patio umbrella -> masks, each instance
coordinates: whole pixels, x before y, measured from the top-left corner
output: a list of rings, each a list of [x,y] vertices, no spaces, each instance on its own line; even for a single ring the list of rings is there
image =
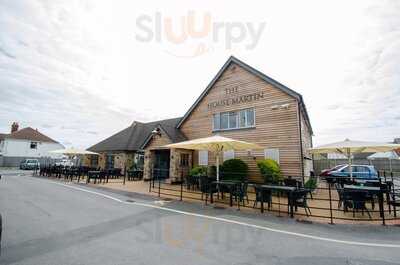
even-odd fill
[[[395,159],[400,159],[400,157],[395,151],[391,151],[389,152],[378,152],[367,157],[368,160],[379,159],[388,159],[389,161],[389,166],[391,172],[392,170],[392,160]]]
[[[329,153],[334,152],[340,153],[345,155],[348,159],[350,173],[350,177],[352,180],[352,166],[351,168],[352,160],[352,153],[362,153],[381,152],[385,152],[392,151],[396,149],[400,148],[399,144],[382,143],[372,142],[358,141],[354,141],[347,139],[341,142],[337,142],[309,149],[309,151],[313,154]]]
[[[261,147],[255,144],[243,141],[241,141],[221,136],[216,135],[209,137],[196,139],[167,145],[164,147],[171,148],[177,148],[195,150],[205,150],[210,151],[215,153],[216,157],[216,167],[217,181],[219,181],[219,156],[223,151],[234,150],[242,150],[257,149],[261,149]]]
[[[81,155],[100,155],[97,153],[81,149],[71,148],[65,148],[67,149],[62,149],[50,151],[50,153],[61,154],[63,154],[71,157]]]

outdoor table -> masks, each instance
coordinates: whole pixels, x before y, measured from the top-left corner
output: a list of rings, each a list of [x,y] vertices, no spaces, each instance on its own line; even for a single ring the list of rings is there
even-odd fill
[[[87,183],[90,183],[90,179],[93,178],[94,178],[94,184],[96,184],[96,180],[100,177],[100,173],[102,172],[98,171],[88,171],[88,174]]]
[[[344,189],[351,190],[363,191],[367,192],[372,195],[377,195],[379,203],[379,207],[380,217],[382,217],[384,216],[383,197],[383,192],[380,187],[367,186],[349,185],[344,185]]]
[[[233,204],[233,198],[232,194],[234,189],[237,188],[237,184],[238,186],[241,182],[240,181],[226,180],[221,180],[219,181],[215,181],[211,182],[211,184],[215,184],[218,188],[218,191],[220,186],[225,186],[229,188],[230,196],[230,205],[232,208]],[[213,203],[213,194],[214,193],[210,192],[210,203]]]
[[[291,219],[292,218],[294,217],[294,212],[292,200],[292,193],[298,189],[295,187],[288,186],[272,185],[260,185],[258,186],[262,189],[273,191],[279,191],[286,192],[288,196],[288,205]],[[265,212],[264,211],[264,204],[262,199],[261,201],[261,213]]]

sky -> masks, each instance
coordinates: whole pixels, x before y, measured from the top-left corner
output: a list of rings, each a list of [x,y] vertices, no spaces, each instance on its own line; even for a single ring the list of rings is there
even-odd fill
[[[68,147],[86,148],[130,125],[135,120],[144,122],[183,116],[228,58],[233,55],[303,95],[314,131],[314,146],[346,139],[387,142],[400,135],[400,1],[263,1],[156,1],[44,0],[0,0],[0,132],[8,133],[12,122],[17,121],[21,127],[34,127]]]

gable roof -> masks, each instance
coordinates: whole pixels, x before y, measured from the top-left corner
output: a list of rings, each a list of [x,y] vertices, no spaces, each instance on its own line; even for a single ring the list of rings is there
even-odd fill
[[[301,94],[298,93],[282,84],[247,64],[233,56],[231,56],[225,63],[219,71],[199,97],[186,113],[177,125],[178,129],[190,115],[191,113],[201,101],[208,93],[209,91],[218,80],[227,68],[233,63],[238,65],[253,74],[257,76],[266,82],[281,90],[289,95],[293,97],[299,102],[301,111],[304,115],[306,123],[312,135],[313,132],[308,114]]]
[[[13,139],[26,140],[43,142],[47,142],[58,143],[58,142],[43,134],[36,129],[34,129],[30,127],[27,127],[9,134],[0,134],[0,139]]]
[[[186,138],[179,129],[176,128],[177,123],[182,118],[172,118],[174,119],[169,119],[145,123],[134,121],[132,125],[104,140],[88,148],[88,150],[96,152],[107,151],[135,151],[142,150],[147,142],[151,139],[151,133],[156,127],[161,127],[171,140],[173,142],[177,142],[186,140]]]

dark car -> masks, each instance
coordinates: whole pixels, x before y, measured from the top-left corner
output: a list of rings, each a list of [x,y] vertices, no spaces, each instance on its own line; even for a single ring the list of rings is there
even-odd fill
[[[40,164],[38,160],[36,159],[24,159],[20,164],[20,169],[27,170],[33,170],[38,169],[40,168]]]
[[[370,165],[352,165],[352,174],[353,178],[357,179],[372,180],[377,180],[378,178],[378,174],[374,166]],[[325,177],[328,181],[331,180],[333,181],[338,179],[341,178],[345,179],[350,177],[350,168],[348,164],[343,164],[345,165],[339,165],[327,170],[322,171],[320,175],[321,177]]]

